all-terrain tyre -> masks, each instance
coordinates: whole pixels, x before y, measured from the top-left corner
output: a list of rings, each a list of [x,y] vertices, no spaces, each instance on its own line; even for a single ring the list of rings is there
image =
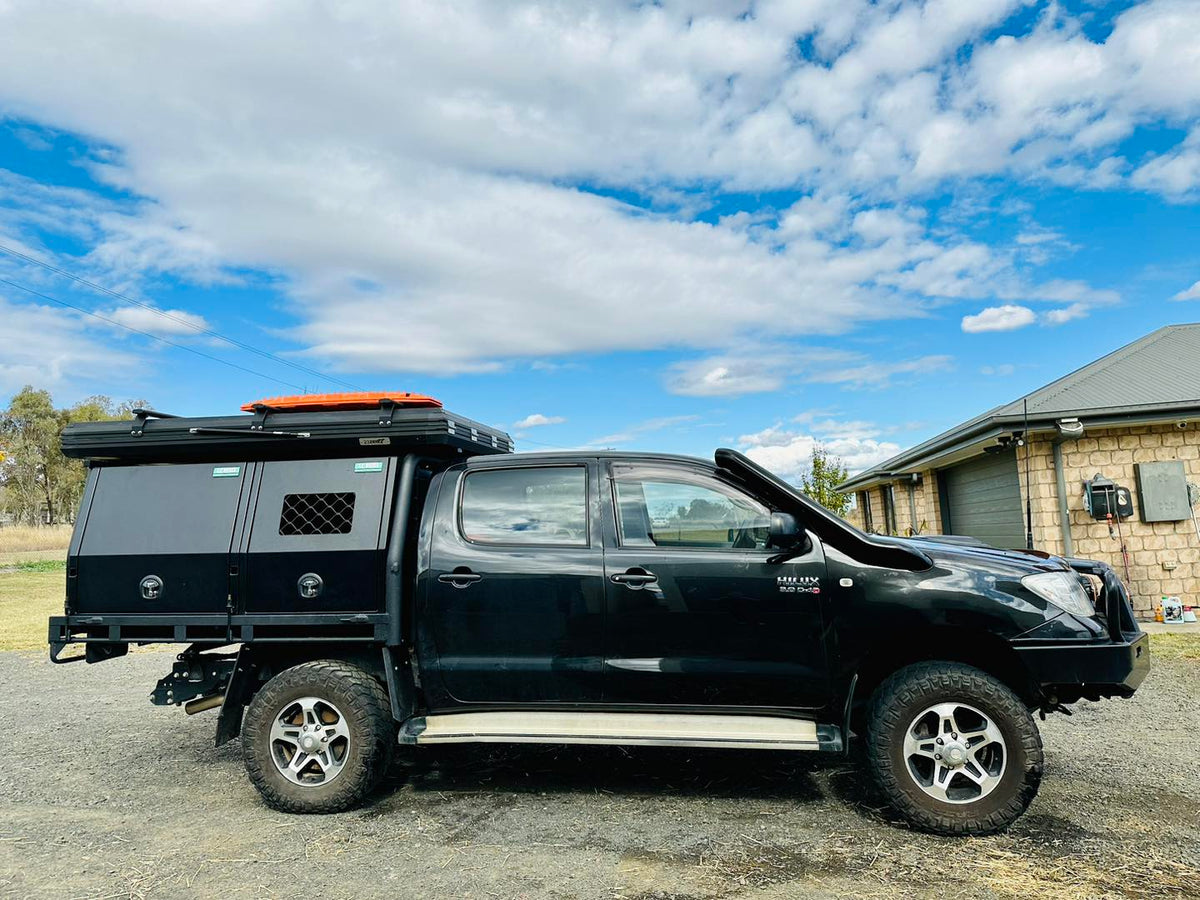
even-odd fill
[[[353,807],[369,794],[385,775],[393,757],[396,733],[386,693],[377,679],[359,667],[333,658],[304,663],[280,672],[259,690],[247,708],[242,730],[243,757],[249,777],[268,805],[282,811],[298,813],[333,813]]]
[[[1044,767],[1041,737],[1027,707],[1007,685],[977,668],[955,662],[925,662],[904,667],[885,680],[871,697],[867,729],[867,757],[876,783],[894,808],[916,828],[944,835],[979,835],[993,833],[1008,827],[1025,811],[1037,793]]]

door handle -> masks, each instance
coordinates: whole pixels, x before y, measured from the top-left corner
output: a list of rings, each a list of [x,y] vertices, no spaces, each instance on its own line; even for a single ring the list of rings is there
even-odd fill
[[[610,580],[617,584],[623,584],[634,589],[657,583],[657,577],[654,573],[641,570],[631,570],[624,573],[614,574],[610,576]]]
[[[478,574],[469,572],[453,572],[449,573],[444,573],[438,576],[438,582],[450,584],[455,587],[462,589],[467,587],[474,583],[482,580],[482,576]]]

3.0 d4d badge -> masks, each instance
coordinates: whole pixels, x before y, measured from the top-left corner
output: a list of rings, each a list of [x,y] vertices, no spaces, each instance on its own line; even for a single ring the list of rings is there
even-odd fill
[[[780,575],[776,578],[777,586],[781,593],[803,593],[820,594],[819,577],[813,576]]]

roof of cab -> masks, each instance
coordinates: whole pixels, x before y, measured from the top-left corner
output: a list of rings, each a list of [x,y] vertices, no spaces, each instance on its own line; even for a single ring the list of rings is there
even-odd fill
[[[486,466],[511,466],[515,464],[558,463],[580,460],[603,459],[614,460],[671,463],[716,468],[714,460],[686,455],[633,451],[596,450],[579,450],[575,451],[525,451],[499,456],[483,456],[473,457],[463,462],[467,467]]]

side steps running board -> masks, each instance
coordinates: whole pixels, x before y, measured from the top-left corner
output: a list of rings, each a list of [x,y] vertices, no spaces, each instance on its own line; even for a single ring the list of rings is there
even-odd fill
[[[432,715],[408,720],[400,730],[400,743],[425,745],[470,742],[594,744],[808,750],[841,750],[841,731],[833,726],[819,726],[810,720],[756,715],[719,715],[662,713],[509,711],[505,712],[475,712]]]

